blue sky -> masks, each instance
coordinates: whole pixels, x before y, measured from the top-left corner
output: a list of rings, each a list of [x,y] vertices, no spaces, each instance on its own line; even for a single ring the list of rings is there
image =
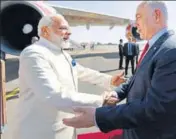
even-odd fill
[[[113,15],[126,18],[135,19],[135,14],[137,5],[141,2],[139,1],[51,1],[48,3],[56,4],[67,7],[80,9],[95,12]],[[118,42],[120,38],[126,40],[125,35],[125,27],[119,27],[121,26],[116,27],[109,31],[109,27],[91,27],[88,31],[85,26],[80,26],[78,27],[72,27],[72,34],[71,39],[72,39],[79,42],[88,41],[102,42],[103,43],[112,42],[116,43]],[[166,1],[167,4],[169,16],[169,27],[175,30],[176,32],[176,20],[175,15],[176,17],[176,12],[174,8],[176,8],[176,1]]]

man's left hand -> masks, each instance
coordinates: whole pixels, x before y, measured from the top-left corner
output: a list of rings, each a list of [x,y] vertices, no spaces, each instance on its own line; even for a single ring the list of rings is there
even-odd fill
[[[65,118],[63,119],[63,123],[68,126],[70,126],[76,128],[88,128],[94,126],[95,126],[95,114],[96,108],[92,107],[76,107],[74,110],[76,114],[75,113],[75,117],[69,118]]]
[[[111,85],[116,86],[118,86],[126,81],[126,79],[124,77],[124,72],[121,73],[112,77],[111,81]]]

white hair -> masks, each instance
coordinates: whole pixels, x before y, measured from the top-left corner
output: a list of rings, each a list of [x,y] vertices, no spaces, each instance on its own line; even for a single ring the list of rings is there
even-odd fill
[[[168,18],[168,12],[167,7],[165,2],[161,1],[145,1],[145,5],[146,4],[151,8],[153,9],[151,10],[159,9],[162,13],[164,17],[166,22],[167,22]]]
[[[46,26],[50,26],[52,24],[52,20],[53,14],[52,16],[50,15],[48,16],[43,16],[40,20],[38,24],[38,36],[42,35],[41,34],[41,31],[42,27]]]
[[[53,21],[52,18],[57,16],[65,18],[61,15],[59,14],[50,14],[52,15],[47,15],[42,17],[39,22],[38,25],[38,36],[42,35],[41,34],[41,31],[42,27],[47,26],[51,26]]]

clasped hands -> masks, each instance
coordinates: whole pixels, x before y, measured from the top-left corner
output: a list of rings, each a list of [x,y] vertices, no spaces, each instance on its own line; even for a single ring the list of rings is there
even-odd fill
[[[114,91],[110,91],[112,92],[104,92],[103,97],[103,102],[102,106],[112,106],[116,105],[116,103],[120,102],[120,99],[119,101],[118,96],[116,92]]]
[[[75,116],[70,118],[65,118],[63,119],[63,123],[68,126],[70,126],[76,128],[88,128],[96,125],[95,116],[96,111],[96,107],[83,107],[79,106],[81,107],[77,107],[73,109],[75,113]],[[117,96],[115,91],[111,91],[113,92],[105,92],[103,96],[104,102],[103,101],[103,106],[109,105],[107,106],[112,106],[117,105],[115,104],[119,102],[119,100]]]
[[[117,103],[121,100],[119,100],[116,92],[114,91],[110,91],[112,92],[105,92],[103,95],[103,106],[107,105],[112,106],[117,104],[115,103]],[[124,72],[121,73],[112,77],[111,81],[111,85],[116,86],[118,86],[126,81],[126,79],[124,77]]]
[[[75,109],[74,107],[75,116],[71,118],[65,118],[63,119],[63,123],[68,126],[70,126],[76,128],[86,128],[91,127],[96,125],[95,120],[95,116],[96,108],[94,107],[76,107]],[[120,101],[116,92],[114,91],[110,91],[112,92],[105,92],[103,95],[103,106],[112,106],[116,105],[116,103],[120,102]],[[123,77],[124,73],[122,73],[119,75],[113,76],[111,80],[111,85],[116,86],[117,86],[126,81],[127,80]]]

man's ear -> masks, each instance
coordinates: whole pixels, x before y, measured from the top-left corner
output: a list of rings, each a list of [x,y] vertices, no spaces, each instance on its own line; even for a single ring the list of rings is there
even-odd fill
[[[161,19],[161,11],[159,9],[155,9],[154,13],[155,11],[155,19],[158,23]]]
[[[45,37],[49,37],[50,31],[48,27],[47,26],[43,26],[41,29],[42,33]]]

